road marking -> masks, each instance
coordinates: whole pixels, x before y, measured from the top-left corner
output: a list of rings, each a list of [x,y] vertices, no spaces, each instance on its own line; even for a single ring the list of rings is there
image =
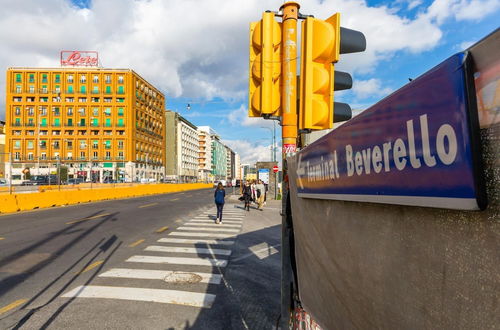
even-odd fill
[[[268,246],[263,248],[256,251],[254,251],[256,247],[260,246],[261,244],[258,245],[250,248],[251,252],[234,259],[231,260],[234,261],[234,262],[245,259],[249,257],[256,256],[261,260],[279,252],[279,251],[275,248],[280,246],[280,244],[279,244],[272,246]],[[261,243],[265,245],[268,243]]]
[[[195,223],[215,223],[215,220],[203,220],[193,219],[188,222]],[[223,223],[226,224],[242,224],[242,221],[230,220],[223,219]]]
[[[225,267],[227,264],[227,260],[222,260],[210,258],[195,258],[173,257],[145,256],[140,255],[130,257],[125,262],[149,263],[164,264],[190,265],[201,266],[210,266]]]
[[[62,295],[62,297],[69,298],[79,297],[82,298],[102,298],[128,300],[153,302],[174,304],[198,307],[211,308],[216,296],[212,294],[190,292],[184,291],[157,289],[120,287],[98,286],[80,286]]]
[[[171,201],[176,201],[180,199],[178,198],[174,198],[174,199],[169,200]]]
[[[220,232],[237,233],[241,231],[237,229],[220,228],[212,227],[200,227],[194,228],[186,227],[182,226],[182,227],[177,228],[177,230],[194,231],[207,231]]]
[[[234,244],[234,241],[230,240],[221,240],[199,239],[190,239],[172,238],[168,237],[170,238],[162,238],[158,240],[158,242],[163,243],[169,243],[190,244],[204,244],[208,246],[213,245],[230,245]]]
[[[168,283],[175,283],[179,284],[184,283],[193,283],[190,281],[180,281],[178,276],[183,274],[188,275],[194,274],[199,279],[194,283],[198,283],[220,284],[223,275],[216,274],[204,273],[193,272],[195,273],[188,272],[170,271],[157,270],[135,269],[131,269],[115,268],[103,273],[98,276],[101,277],[124,278],[142,279],[162,280]]]
[[[163,252],[180,253],[191,253],[198,254],[223,255],[227,256],[231,255],[232,251],[227,249],[221,249],[203,248],[199,248],[177,247],[154,246],[153,246],[149,246],[145,248],[145,251]]]
[[[156,229],[156,233],[161,233],[167,230],[168,230],[169,227],[167,226],[163,227],[162,227],[157,230]]]
[[[105,214],[101,214],[86,218],[75,220],[68,222],[65,223],[68,224],[72,224],[81,222],[91,220],[97,219],[105,216],[109,216],[111,214],[109,213],[103,213]]]
[[[5,306],[1,308],[0,309],[0,315],[23,304],[29,300],[26,299],[22,299],[15,301],[10,304]]]
[[[177,219],[179,220],[175,220],[175,223],[181,223],[184,221]]]
[[[159,204],[157,203],[150,203],[152,204],[147,204],[139,206],[138,208],[144,208],[154,206]]]
[[[77,272],[77,274],[81,274],[91,270],[96,267],[100,265],[105,261],[101,260],[99,261],[97,261],[91,264],[81,271],[79,272]]]
[[[228,234],[208,233],[199,233],[183,232],[179,232],[175,231],[177,232],[172,232],[168,235],[174,236],[191,237],[206,237],[225,238],[234,237],[234,235],[232,234]]]
[[[140,244],[144,242],[145,240],[146,239],[141,239],[129,245],[129,247],[135,247]]]
[[[240,228],[243,226],[240,224],[227,224],[223,223],[217,224],[216,225],[214,221],[207,221],[206,223],[200,222],[193,222],[195,223],[188,222],[182,225],[187,226],[206,226],[211,223],[215,227],[227,227],[236,228]]]

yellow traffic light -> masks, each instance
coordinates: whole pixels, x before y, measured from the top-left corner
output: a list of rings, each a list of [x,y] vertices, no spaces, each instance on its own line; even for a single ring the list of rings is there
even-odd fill
[[[339,58],[340,44],[340,25],[339,14],[337,13],[325,21],[309,17],[302,22],[302,44],[301,57],[300,90],[299,129],[312,129],[316,130],[333,128],[333,101],[334,79],[334,67],[332,63],[337,62]]]
[[[340,54],[359,52],[366,50],[366,39],[361,32],[340,27],[340,14],[336,13],[325,21],[309,17],[303,22],[302,37],[302,44],[300,90],[299,129],[319,130],[332,128],[334,122],[344,121],[351,118],[352,112],[348,104],[334,102],[334,91],[352,88],[352,78],[348,73],[336,71],[333,64],[339,61]]]
[[[281,93],[280,89],[281,67],[281,46],[282,32],[281,23],[276,22],[274,18],[274,13],[269,12],[265,12],[262,19],[258,22],[252,22],[250,26],[250,58],[249,81],[249,103],[248,112],[250,117],[259,117],[265,115],[281,116]]]

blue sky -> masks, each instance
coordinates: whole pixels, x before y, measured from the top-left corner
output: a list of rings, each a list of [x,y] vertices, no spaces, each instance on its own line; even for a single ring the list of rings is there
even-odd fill
[[[269,159],[270,131],[260,126],[272,127],[273,122],[246,118],[248,74],[248,26],[250,22],[258,20],[266,9],[277,10],[283,2],[272,0],[243,0],[239,1],[215,0],[45,0],[0,0],[3,9],[0,15],[0,64],[4,70],[11,66],[58,67],[58,54],[61,49],[94,50],[99,52],[102,66],[110,68],[131,68],[163,91],[167,99],[167,108],[179,112],[194,124],[212,126],[231,147],[240,153],[245,162]],[[346,102],[359,112],[407,83],[409,78],[415,78],[453,54],[476,42],[497,28],[500,11],[500,0],[437,0],[433,1],[413,0],[381,1],[339,0],[300,0],[302,13],[325,19],[337,11],[341,13],[341,25],[364,32],[367,39],[367,50],[361,54],[345,54],[336,66],[338,70],[351,72],[354,78],[354,89],[335,93],[336,101]],[[0,101],[0,118],[4,118],[5,99]],[[0,88],[5,89],[5,76],[0,74]]]

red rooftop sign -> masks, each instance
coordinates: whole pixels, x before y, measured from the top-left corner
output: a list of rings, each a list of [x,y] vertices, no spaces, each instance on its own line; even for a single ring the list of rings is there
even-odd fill
[[[94,51],[61,51],[60,60],[61,66],[98,66],[98,52]]]

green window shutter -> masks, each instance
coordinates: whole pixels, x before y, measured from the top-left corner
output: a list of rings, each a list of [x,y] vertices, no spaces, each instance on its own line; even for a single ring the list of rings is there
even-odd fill
[[[119,127],[123,127],[124,125],[124,120],[120,118],[119,120],[118,118],[118,125]]]
[[[54,125],[58,127],[59,125],[60,127],[60,119],[59,118],[55,118],[54,121]]]
[[[106,92],[105,90],[106,94],[111,94],[111,86],[106,86]]]
[[[99,89],[98,86],[94,86],[93,88],[93,92],[94,94],[98,94],[99,93]]]
[[[16,126],[20,126],[20,118],[15,118],[15,124]]]
[[[71,85],[69,86],[68,87],[68,93],[73,93],[73,86]]]
[[[98,119],[96,118],[93,119],[93,124],[94,126],[98,126]]]
[[[73,126],[73,119],[69,118],[68,121],[68,126]]]
[[[47,119],[46,118],[42,118],[41,123],[42,126],[47,126]]]
[[[110,127],[111,125],[111,120],[112,119],[108,118],[106,120],[106,127]]]
[[[42,82],[46,83],[47,81],[47,74],[43,74],[42,77]]]
[[[16,82],[22,82],[21,74],[16,74]]]
[[[111,108],[106,108],[105,111],[106,116],[107,115],[111,115]]]
[[[123,86],[119,86],[118,89],[118,93],[120,94],[124,94],[124,87]]]
[[[105,143],[105,147],[109,149],[110,147],[111,149],[111,141],[110,140],[106,140]]]
[[[124,109],[120,107],[119,109],[118,107],[118,114],[119,116],[123,116],[124,114]]]
[[[83,119],[80,119],[80,124],[81,126],[85,126],[85,119],[81,118]]]
[[[86,86],[82,85],[80,91],[82,93],[86,93]]]
[[[34,82],[34,74],[30,74],[29,77],[29,82]]]

